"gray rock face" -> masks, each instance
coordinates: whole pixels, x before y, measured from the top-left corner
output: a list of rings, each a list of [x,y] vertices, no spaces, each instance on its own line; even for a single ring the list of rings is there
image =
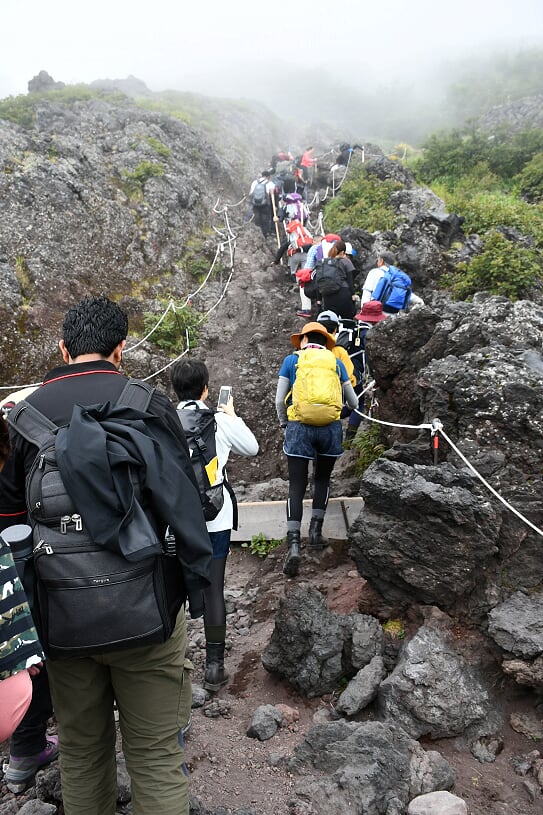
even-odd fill
[[[497,555],[496,543],[501,515],[485,498],[475,493],[474,481],[470,475],[446,464],[436,467],[420,465],[411,466],[383,459],[374,463],[363,475],[360,492],[365,501],[364,510],[350,530],[351,554],[360,572],[388,599],[400,603],[408,597],[446,609],[460,608],[471,609],[483,604],[484,578],[486,570],[492,567]]]
[[[468,811],[465,801],[457,796],[447,791],[437,791],[420,796],[411,801],[407,811],[407,815],[467,815]]]
[[[294,772],[302,771],[308,765],[326,774],[324,778],[311,780],[298,785],[296,792],[305,800],[311,801],[317,812],[325,812],[329,815],[355,815],[362,812],[366,815],[403,815],[409,801],[417,795],[439,789],[448,789],[454,784],[454,771],[438,753],[427,753],[398,726],[378,722],[350,723],[340,721],[315,726],[297,748],[288,766]]]
[[[379,686],[386,674],[383,659],[379,656],[375,656],[366,667],[362,668],[350,682],[345,690],[340,696],[336,705],[336,710],[349,716],[352,716],[364,709],[377,695]]]
[[[269,644],[262,654],[262,662],[267,671],[281,675],[302,694],[312,697],[330,692],[336,688],[342,676],[352,675],[362,666],[368,664],[381,649],[382,631],[377,621],[364,615],[340,615],[329,612],[323,597],[317,590],[294,589],[280,601],[280,606],[276,616],[275,627]]]
[[[383,719],[400,724],[414,739],[427,734],[434,738],[450,737],[462,734],[474,737],[491,732],[496,728],[490,695],[464,658],[455,650],[442,633],[428,626],[422,626],[406,645],[394,670],[380,685],[378,695],[378,707]]]
[[[489,614],[489,632],[493,638],[502,649],[516,656],[526,658],[534,658],[543,655],[543,595],[527,595],[517,591],[503,603],[495,607]]]

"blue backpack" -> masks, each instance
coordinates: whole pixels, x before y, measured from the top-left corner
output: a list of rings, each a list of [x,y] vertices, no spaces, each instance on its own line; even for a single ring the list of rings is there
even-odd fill
[[[410,277],[392,264],[380,279],[372,294],[372,299],[380,301],[383,305],[383,311],[396,312],[403,310],[407,310],[412,294],[411,283]]]

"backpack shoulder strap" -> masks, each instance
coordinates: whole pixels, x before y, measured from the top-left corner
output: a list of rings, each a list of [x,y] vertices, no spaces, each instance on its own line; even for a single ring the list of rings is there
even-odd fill
[[[15,405],[8,415],[7,419],[9,423],[25,440],[41,449],[47,443],[53,439],[59,427],[55,424],[36,408],[24,399]]]
[[[117,404],[124,405],[144,412],[148,410],[151,399],[156,389],[150,386],[146,383],[140,380],[134,378],[130,378],[124,388],[117,400]]]

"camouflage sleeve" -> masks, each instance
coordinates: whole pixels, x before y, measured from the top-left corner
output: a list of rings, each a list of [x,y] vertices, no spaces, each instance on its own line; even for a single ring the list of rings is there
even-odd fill
[[[8,544],[0,537],[0,679],[4,679],[44,659],[44,657],[32,619],[24,591],[20,580]]]

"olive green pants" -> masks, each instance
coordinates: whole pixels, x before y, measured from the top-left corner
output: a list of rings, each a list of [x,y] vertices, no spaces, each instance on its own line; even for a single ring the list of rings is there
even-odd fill
[[[115,753],[116,734],[113,705],[116,700],[127,769],[131,779],[133,815],[189,815],[188,780],[182,770],[183,751],[178,744],[178,730],[186,724],[191,692],[189,671],[184,671],[186,634],[185,614],[181,610],[171,638],[163,644],[126,650],[90,657],[48,662],[52,698],[59,729],[62,792],[65,815],[115,815],[117,792]]]

